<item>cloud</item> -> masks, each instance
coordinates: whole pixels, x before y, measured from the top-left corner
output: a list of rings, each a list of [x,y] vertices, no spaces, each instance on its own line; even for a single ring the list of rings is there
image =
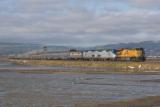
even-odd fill
[[[124,42],[128,42],[148,40],[160,40],[160,19],[160,11],[154,8],[152,9],[151,3],[153,5],[160,3],[158,0],[154,2],[150,0],[120,0],[117,3],[116,0],[63,0],[16,0],[14,3],[10,0],[4,0],[0,2],[0,37],[1,41],[14,42],[36,42],[60,45],[77,45],[81,46],[98,45],[104,44]]]
[[[156,5],[159,4],[160,4],[160,0],[130,0],[133,2],[137,4],[144,5],[152,5],[155,4],[153,5],[157,4]]]

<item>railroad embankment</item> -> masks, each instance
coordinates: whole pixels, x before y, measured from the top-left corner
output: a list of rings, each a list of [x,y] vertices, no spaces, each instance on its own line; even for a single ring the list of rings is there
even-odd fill
[[[14,63],[26,65],[41,66],[51,66],[70,67],[87,68],[94,68],[98,71],[107,71],[124,72],[160,72],[160,61],[149,61],[141,62],[137,62],[115,61],[84,61],[68,60],[24,60],[10,59],[10,61]]]

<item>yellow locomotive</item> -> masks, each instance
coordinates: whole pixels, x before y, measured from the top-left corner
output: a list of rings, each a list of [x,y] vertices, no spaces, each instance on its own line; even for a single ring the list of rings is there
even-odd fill
[[[123,47],[122,49],[118,49],[116,53],[117,54],[117,58],[115,59],[119,60],[123,60],[121,61],[125,60],[126,62],[126,60],[131,61],[144,61],[145,59],[145,53],[143,48],[137,48],[129,49],[125,48],[125,50]]]

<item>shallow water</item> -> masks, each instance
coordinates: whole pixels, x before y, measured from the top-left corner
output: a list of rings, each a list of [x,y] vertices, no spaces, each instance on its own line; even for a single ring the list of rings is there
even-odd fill
[[[84,74],[21,74],[14,72],[1,72],[0,75],[0,98],[4,105],[4,107],[23,107],[21,106],[26,105],[30,102],[29,107],[42,107],[51,105],[54,106],[71,106],[77,103],[86,102],[93,102],[114,101],[124,99],[130,99],[148,96],[160,95],[160,83],[158,82],[140,82],[146,80],[160,79],[159,75],[110,75],[94,75],[88,74],[90,75]]]
[[[45,74],[26,74],[15,72],[0,72],[0,107],[60,107],[69,107],[73,106],[78,103],[99,102],[115,101],[125,99],[131,99],[138,98],[146,96],[153,96],[160,95],[160,75],[135,75],[105,74],[101,75],[97,74]]]
[[[10,62],[5,61],[7,62],[1,62],[0,60],[0,67],[6,67],[13,66],[16,65]]]

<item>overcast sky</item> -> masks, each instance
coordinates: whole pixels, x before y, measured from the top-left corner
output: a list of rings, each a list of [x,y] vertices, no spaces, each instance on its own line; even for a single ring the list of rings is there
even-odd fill
[[[134,42],[150,40],[160,40],[160,0],[0,0],[0,41],[5,42],[22,42],[38,43],[58,45],[84,46],[102,45],[105,44],[125,42]]]

